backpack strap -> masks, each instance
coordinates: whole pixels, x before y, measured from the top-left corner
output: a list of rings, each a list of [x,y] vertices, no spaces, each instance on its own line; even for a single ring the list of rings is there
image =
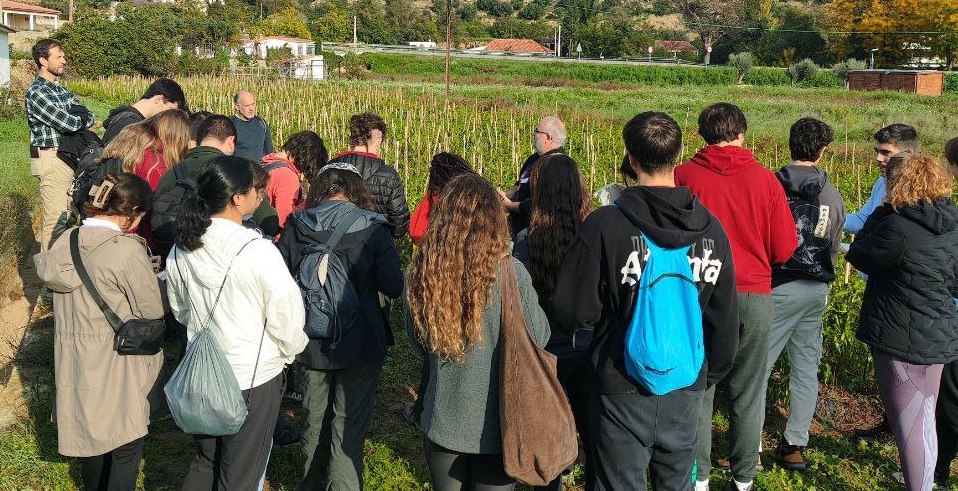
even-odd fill
[[[93,283],[86,269],[80,256],[79,245],[78,241],[79,227],[73,229],[70,236],[70,244],[71,254],[75,269],[79,276],[83,285],[92,296],[94,301],[106,318],[112,329],[117,332],[123,323],[112,309],[105,302]]]
[[[174,176],[177,181],[180,181],[188,179],[188,174],[184,166],[178,165],[174,165],[172,169],[174,173]]]
[[[285,162],[281,161],[275,161],[270,163],[262,166],[264,170],[268,173],[275,169],[284,168],[288,168]]]
[[[326,240],[325,244],[332,252],[336,247],[349,228],[363,215],[362,210],[356,207],[350,211],[339,221],[331,236]]]

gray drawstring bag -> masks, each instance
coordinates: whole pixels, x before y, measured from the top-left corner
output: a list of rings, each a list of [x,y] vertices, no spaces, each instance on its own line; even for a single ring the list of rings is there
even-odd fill
[[[248,401],[244,397],[230,364],[209,327],[232,264],[231,262],[208,315],[203,326],[190,343],[181,362],[163,389],[176,424],[187,434],[218,436],[235,435],[243,424],[248,413]],[[263,340],[262,336],[253,373],[254,382]],[[180,271],[180,277],[185,291],[186,284]],[[237,255],[249,244],[252,240],[242,247]]]

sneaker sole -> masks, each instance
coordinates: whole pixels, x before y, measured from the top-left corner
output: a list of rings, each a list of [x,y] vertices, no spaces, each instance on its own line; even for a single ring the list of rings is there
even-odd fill
[[[775,461],[776,465],[777,465],[787,470],[792,471],[803,471],[807,470],[807,463],[788,463],[779,461]]]

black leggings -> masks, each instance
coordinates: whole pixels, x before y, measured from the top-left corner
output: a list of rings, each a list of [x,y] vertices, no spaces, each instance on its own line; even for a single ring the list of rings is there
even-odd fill
[[[512,491],[516,482],[505,474],[502,454],[470,454],[452,451],[437,445],[424,436],[424,445],[425,455],[433,486],[436,491]]]
[[[85,491],[126,491],[135,489],[137,480],[139,465],[143,448],[143,439],[142,437],[102,455],[82,458],[82,478]]]

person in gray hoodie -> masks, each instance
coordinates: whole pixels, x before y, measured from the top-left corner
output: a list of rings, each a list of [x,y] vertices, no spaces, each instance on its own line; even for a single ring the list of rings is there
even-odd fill
[[[803,453],[809,439],[808,431],[816,405],[818,393],[817,373],[822,350],[823,320],[829,283],[835,279],[835,268],[846,212],[843,199],[824,171],[818,165],[833,137],[833,131],[825,122],[812,118],[802,118],[791,126],[789,143],[792,162],[775,173],[784,189],[797,229],[799,246],[788,261],[773,268],[772,279],[774,308],[770,332],[768,357],[764,381],[766,385],[777,360],[787,345],[790,368],[789,384],[790,396],[789,414],[782,441],[773,454],[774,461],[788,470],[804,470],[806,466]]]

